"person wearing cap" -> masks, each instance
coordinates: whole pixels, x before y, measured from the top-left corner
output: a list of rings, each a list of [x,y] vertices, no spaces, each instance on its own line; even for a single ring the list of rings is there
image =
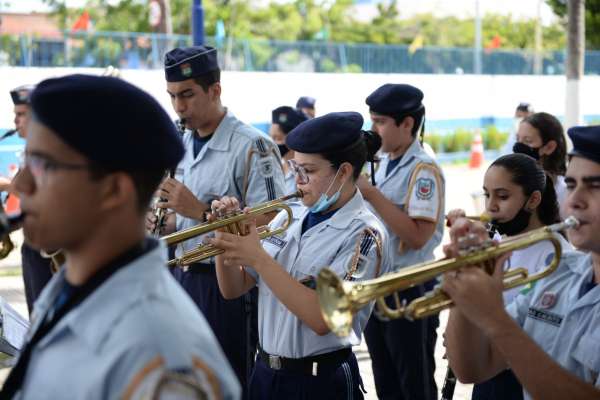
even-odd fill
[[[293,158],[294,153],[285,143],[285,139],[287,134],[302,122],[308,119],[306,115],[301,111],[288,106],[282,106],[272,110],[272,123],[270,127],[269,134],[272,139],[278,147],[282,161],[282,167],[284,174],[286,193],[292,193],[296,191],[296,185],[294,173],[288,166],[288,161]]]
[[[23,229],[26,240],[35,248],[62,248],[67,263],[52,278],[35,305],[30,329],[16,364],[3,385],[0,398],[96,399],[181,398],[216,398],[239,399],[239,385],[206,321],[166,268],[166,249],[163,244],[145,234],[145,212],[165,170],[178,163],[185,151],[170,119],[155,99],[137,87],[115,78],[84,75],[70,75],[41,82],[31,95],[32,118],[21,168],[14,180],[14,187],[20,198],[24,216]]]
[[[444,227],[444,179],[440,168],[421,146],[420,137],[425,116],[422,91],[415,87],[405,84],[385,84],[368,96],[365,102],[369,107],[373,130],[381,136],[383,157],[375,174],[376,187],[363,177],[358,182],[358,186],[372,210],[384,223],[391,245],[392,269],[396,270],[433,259],[433,251],[441,241]],[[379,398],[390,399],[437,399],[437,390],[434,378],[435,367],[434,354],[438,316],[412,321],[401,318],[389,321],[379,315],[376,309],[365,330],[365,338],[371,357],[376,388]],[[409,302],[432,288],[433,284],[416,286],[398,293],[400,299]],[[390,296],[385,300],[392,305],[394,297]]]
[[[303,96],[298,99],[296,104],[296,108],[300,110],[309,118],[315,118],[316,112],[315,107],[316,103],[316,99],[312,97],[307,96]]]
[[[563,254],[558,267],[553,273],[537,282],[532,290],[518,296],[505,308],[503,304],[502,264],[510,254],[498,258],[494,274],[489,275],[479,268],[468,266],[444,275],[442,287],[456,305],[450,311],[446,334],[447,355],[452,369],[461,382],[481,382],[510,367],[524,388],[524,399],[600,399],[600,288],[600,153],[600,126],[570,128],[568,132],[573,144],[565,179],[568,190],[565,212],[579,221],[578,227],[567,230],[567,235],[574,247],[584,252],[567,252]],[[469,234],[483,240],[487,234],[482,223],[461,219],[453,223],[450,234],[452,242],[444,248],[449,257],[457,255],[459,239]]]
[[[42,256],[39,251],[32,248],[25,242],[21,247],[22,269],[26,301],[29,314],[32,312],[34,303],[47,283],[52,278],[51,268],[52,264],[51,259]],[[30,118],[30,95],[35,87],[34,85],[23,85],[9,91],[14,105],[15,122],[15,130],[21,138],[27,139],[27,128]],[[9,187],[1,189],[9,191]]]
[[[245,206],[254,206],[284,196],[284,180],[277,146],[261,132],[237,119],[221,102],[220,70],[217,60],[217,50],[207,45],[187,48],[175,48],[165,55],[165,73],[167,88],[173,108],[188,130],[182,135],[186,152],[176,171],[174,178],[166,179],[160,186],[159,197],[165,199],[159,206],[173,210],[164,233],[168,233],[174,229],[178,231],[204,222],[211,201],[226,195],[236,197]],[[213,259],[208,259],[195,264],[174,268],[173,273],[206,317],[244,389],[253,364],[256,350],[256,310],[257,292],[253,291],[243,298],[232,301],[225,300],[219,293]],[[176,257],[195,248],[204,240],[203,235],[177,245]],[[264,217],[266,223],[275,213]],[[148,227],[152,230],[154,222],[152,218]]]
[[[303,122],[286,136],[286,145],[295,152],[290,164],[296,175],[297,186],[304,194],[300,202],[293,206],[293,217],[286,232],[259,241],[255,222],[249,221],[247,237],[220,232],[209,242],[226,251],[217,258],[217,273],[220,290],[226,298],[238,298],[255,286],[259,286],[259,353],[250,383],[249,399],[363,399],[362,385],[357,362],[351,347],[360,343],[362,333],[373,305],[360,309],[354,318],[349,337],[339,337],[332,333],[322,316],[316,292],[316,278],[322,268],[328,267],[341,278],[350,282],[371,279],[385,272],[388,265],[385,233],[382,224],[368,209],[355,184],[365,161],[372,161],[380,145],[380,138],[372,132],[361,131],[363,120],[359,113],[342,112],[329,114]],[[235,210],[240,205],[232,198],[226,197],[212,204],[217,212]],[[272,230],[287,224],[287,213],[283,211],[269,224]]]

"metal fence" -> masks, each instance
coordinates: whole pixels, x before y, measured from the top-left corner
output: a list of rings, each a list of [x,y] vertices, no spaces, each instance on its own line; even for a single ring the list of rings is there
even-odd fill
[[[469,74],[474,72],[474,48],[452,48],[424,47],[411,52],[407,46],[338,43],[314,41],[302,41],[290,42],[271,40],[251,40],[227,38],[217,39],[209,36],[206,43],[220,49],[221,64],[225,70],[250,71],[329,72]],[[187,35],[171,35],[144,33],[118,32],[75,33],[66,31],[62,39],[50,39],[32,36],[0,36],[0,65],[34,66],[104,67],[111,65],[123,68],[161,68],[164,53],[175,46],[191,45],[191,37]],[[514,50],[482,50],[482,74],[534,74],[535,56],[534,51]],[[566,55],[564,51],[541,53],[541,73],[547,75],[564,75]],[[600,51],[587,51],[585,58],[585,74],[600,74]]]

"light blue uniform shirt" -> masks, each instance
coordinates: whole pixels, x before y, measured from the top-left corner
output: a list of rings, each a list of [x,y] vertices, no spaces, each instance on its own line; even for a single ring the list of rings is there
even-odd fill
[[[386,224],[386,229],[389,240],[390,258],[394,271],[418,263],[428,261],[434,258],[433,250],[440,244],[443,236],[444,222],[444,178],[441,170],[434,161],[422,148],[419,142],[416,138],[401,158],[397,166],[386,175],[387,166],[390,161],[388,155],[383,155],[378,168],[375,174],[376,186],[386,198],[408,214],[412,218],[430,221],[436,223],[436,228],[432,236],[421,249],[409,249],[394,232]],[[377,215],[377,211],[370,207],[373,212]]]
[[[182,138],[186,152],[176,171],[175,178],[182,183],[201,201],[209,205],[213,201],[227,195],[235,197],[245,206],[253,206],[283,196],[285,191],[283,172],[280,163],[279,150],[270,139],[256,129],[239,121],[231,112],[227,111],[225,116],[210,139],[202,148],[195,158],[193,152],[193,131],[187,131]],[[176,256],[182,256],[182,250],[187,251],[196,247],[202,240],[202,235],[177,245]],[[200,221],[176,215],[176,229],[180,230],[197,225]]]
[[[583,380],[600,388],[600,285],[597,285],[580,298],[581,288],[593,278],[592,260],[591,255],[578,252],[569,252],[563,255],[561,264],[553,274],[537,282],[533,290],[525,295],[520,295],[507,307],[507,311],[540,347],[554,360],[571,373]],[[526,400],[532,397],[524,390]]]
[[[310,228],[302,236],[302,224],[309,210],[300,203],[290,203],[294,216],[290,227],[282,234],[263,240],[263,247],[296,280],[303,282],[315,279],[322,267],[328,267],[345,279],[360,280],[371,279],[385,272],[385,266],[389,264],[386,259],[386,238],[383,225],[368,209],[358,189],[355,195],[330,218]],[[290,358],[300,358],[329,352],[359,344],[362,332],[366,326],[373,304],[360,310],[354,318],[351,334],[345,338],[341,338],[332,333],[320,336],[305,324],[282,303],[278,300],[269,287],[253,269],[247,268],[248,272],[257,280],[259,289],[259,340],[262,347],[267,353]],[[376,271],[377,259],[377,247],[371,236],[362,237],[366,227],[378,233],[383,247],[380,270]],[[357,270],[348,276],[358,244],[360,251],[360,261]],[[284,213],[279,213],[270,224],[273,229],[283,224],[287,217]]]
[[[211,395],[219,393],[226,399],[240,399],[240,386],[208,324],[195,305],[166,268],[166,249],[162,243],[118,270],[78,305],[64,316],[33,348],[22,390],[16,398],[29,399],[107,399],[138,398],[140,391],[150,388],[168,371],[186,371]],[[28,341],[41,324],[41,320],[52,306],[64,283],[64,269],[56,274],[43,291],[35,306],[32,316],[32,328],[28,335]]]

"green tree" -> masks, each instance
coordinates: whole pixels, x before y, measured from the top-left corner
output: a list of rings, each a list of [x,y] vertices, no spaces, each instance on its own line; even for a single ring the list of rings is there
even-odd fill
[[[585,0],[585,25],[586,47],[590,49],[600,49],[600,0]],[[557,16],[561,17],[563,25],[566,26],[567,20],[567,0],[546,0]]]

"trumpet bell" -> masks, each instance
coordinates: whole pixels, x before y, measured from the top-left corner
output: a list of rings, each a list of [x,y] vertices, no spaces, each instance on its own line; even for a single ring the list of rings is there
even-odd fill
[[[322,311],[322,315],[326,323],[335,334],[341,337],[348,336],[352,325],[353,314],[357,311],[352,308],[352,304],[348,296],[344,296],[348,289],[343,286],[345,282],[329,269],[322,269],[318,276],[320,284],[317,287],[317,294],[320,301]]]

